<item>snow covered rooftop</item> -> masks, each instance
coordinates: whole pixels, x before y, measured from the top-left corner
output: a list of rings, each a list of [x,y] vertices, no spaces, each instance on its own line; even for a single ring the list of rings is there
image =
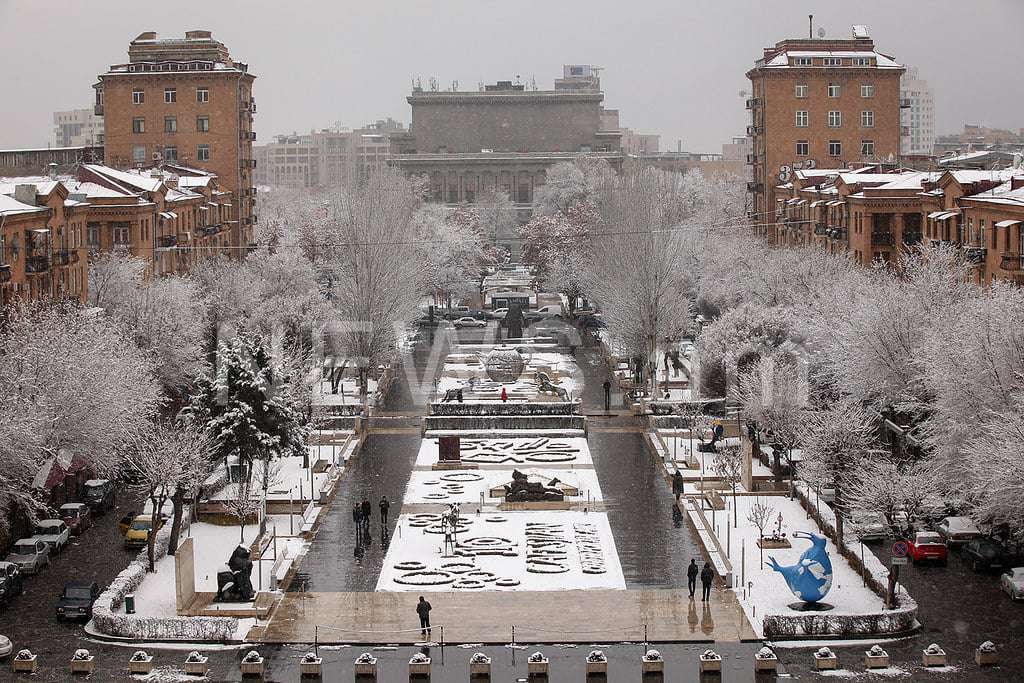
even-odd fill
[[[987,192],[976,195],[964,197],[963,200],[969,200],[973,202],[980,202],[1020,207],[1024,209],[1024,187],[1020,187],[1015,190],[1006,191],[1001,193],[995,193]],[[1005,185],[1008,187],[1009,183]]]
[[[149,175],[136,172],[116,170],[109,167],[95,164],[85,164],[84,167],[91,171],[109,178],[117,182],[122,183],[141,190],[151,192],[157,191],[163,182],[163,177],[154,178]]]
[[[786,50],[779,53],[764,64],[765,67],[774,68],[790,68],[789,57],[798,58],[802,57],[811,58],[838,58],[847,59],[868,57],[866,58],[874,58],[878,68],[891,69],[900,69],[904,67],[887,55],[874,51],[840,51],[818,50]]]
[[[0,216],[4,216],[37,212],[41,213],[46,211],[45,207],[40,207],[28,205],[18,201],[4,194],[0,194]]]
[[[59,182],[46,176],[27,176],[25,177],[17,177],[3,178],[0,182],[0,194],[14,195],[16,185],[23,185],[28,184],[35,185],[37,194],[48,195],[55,189]]]

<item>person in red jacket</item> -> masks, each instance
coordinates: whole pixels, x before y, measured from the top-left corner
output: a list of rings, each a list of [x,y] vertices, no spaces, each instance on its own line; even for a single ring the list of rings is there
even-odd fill
[[[500,397],[502,402],[507,402],[507,398],[508,398],[506,389],[504,385],[503,385],[501,389]]]

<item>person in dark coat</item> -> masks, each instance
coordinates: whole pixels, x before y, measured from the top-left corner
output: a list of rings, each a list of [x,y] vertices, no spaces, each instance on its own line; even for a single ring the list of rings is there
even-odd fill
[[[363,524],[364,530],[368,532],[369,530],[372,513],[372,505],[367,497],[361,502],[361,509],[363,520]]]
[[[673,486],[673,493],[677,498],[684,493],[684,480],[681,472],[677,469],[673,475],[672,488]]]
[[[361,508],[358,502],[353,504],[352,512],[352,516],[355,526],[357,541],[361,536],[363,521]]]
[[[379,508],[381,516],[381,522],[383,527],[387,527],[388,523],[388,513],[390,504],[386,496],[382,496],[379,504]]]
[[[695,559],[691,559],[691,562],[687,569],[689,597],[693,600],[695,592],[697,578],[700,571]]]
[[[430,603],[420,596],[416,608],[420,623],[421,631],[424,636],[429,635],[431,629],[429,615],[432,608]]]
[[[710,564],[711,563],[706,562],[700,574],[702,585],[702,601],[706,602],[709,601],[710,597],[711,588],[715,577],[715,573]]]
[[[606,379],[603,383],[604,397],[604,404],[605,412],[610,412],[610,395],[611,385],[610,381]]]

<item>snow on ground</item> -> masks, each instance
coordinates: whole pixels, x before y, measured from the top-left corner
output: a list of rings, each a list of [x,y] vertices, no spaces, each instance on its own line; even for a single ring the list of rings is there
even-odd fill
[[[488,378],[484,363],[491,348],[486,346],[473,350],[449,354],[444,361],[437,388],[437,396],[442,397],[448,389],[463,389],[464,401],[469,402],[498,398],[503,385],[511,402],[530,402],[559,400],[555,394],[538,392],[537,376],[541,371],[555,384],[566,390],[570,397],[577,397],[581,394],[583,378],[581,371],[572,355],[557,351],[524,351],[525,370],[517,381],[502,385],[492,381]]]
[[[808,540],[791,538],[794,531],[820,532],[813,520],[809,519],[797,500],[792,500],[784,496],[747,496],[737,497],[738,527],[731,530],[730,554],[735,575],[742,580],[740,559],[742,546],[746,548],[745,581],[753,584],[753,589],[745,598],[741,589],[736,594],[756,631],[760,632],[761,618],[767,614],[795,614],[787,605],[799,600],[790,591],[782,575],[772,570],[768,562],[768,557],[774,557],[780,566],[796,565],[802,553],[811,546]],[[836,550],[830,540],[826,546],[833,568],[833,580],[831,589],[824,601],[836,607],[829,614],[858,614],[882,611],[884,605],[882,599],[864,585],[862,578]],[[760,501],[774,509],[766,534],[775,528],[779,514],[783,517],[782,530],[793,544],[792,548],[764,550],[764,567],[759,567],[758,529],[745,519],[750,508]],[[719,537],[724,549],[727,541],[722,517],[720,512],[718,516]],[[732,496],[727,496],[728,504],[732,506]],[[731,523],[733,516],[730,509],[728,517]],[[737,581],[739,587],[743,581]]]
[[[597,589],[625,589],[625,582],[606,514],[565,511],[531,511],[527,512],[465,514],[461,516],[454,555],[443,556],[444,537],[440,532],[439,515],[400,515],[376,588],[380,591],[420,591],[504,590],[523,591]]]
[[[688,469],[684,466],[689,460],[691,442],[686,430],[657,430],[666,446],[666,463],[669,467],[670,471],[674,471],[674,467],[677,462],[685,479],[700,479],[701,468]],[[717,453],[705,453],[697,451],[698,441],[694,438],[693,443],[694,456],[698,464],[702,464],[705,478],[714,476]],[[773,473],[770,468],[766,467],[757,459],[752,459],[753,477],[772,477]],[[739,445],[739,439],[730,437],[723,440],[726,445]]]
[[[267,494],[267,500],[286,501],[290,498],[310,500],[310,488],[312,484],[315,499],[322,490],[330,489],[330,470],[324,472],[311,474],[310,469],[303,467],[303,458],[299,456],[290,456],[277,459],[273,461],[272,479]],[[228,500],[236,495],[237,484],[229,484],[209,499],[213,501],[222,500]]]
[[[404,503],[442,503],[480,504],[482,493],[485,506],[495,506],[502,502],[502,498],[491,498],[490,489],[510,483],[512,479],[512,469],[486,469],[482,470],[418,471],[413,472],[404,496]],[[585,501],[602,500],[596,473],[593,469],[562,470],[536,467],[519,467],[524,474],[531,475],[535,474],[546,483],[555,478],[580,490],[579,497],[566,497],[566,500]]]
[[[539,434],[535,437],[524,438],[518,437],[487,439],[461,438],[462,460],[484,466],[498,466],[504,469],[527,467],[536,468],[573,469],[577,466],[592,466],[593,463],[585,437],[550,437]],[[437,439],[428,438],[422,440],[415,464],[418,467],[430,467],[439,461],[439,443]]]
[[[355,405],[361,404],[362,400],[358,384],[358,379],[354,377],[348,377],[339,382],[337,393],[333,393],[329,379],[323,378],[312,387],[312,402],[314,406]],[[367,383],[369,402],[373,404],[378,384],[377,379],[369,378]]]

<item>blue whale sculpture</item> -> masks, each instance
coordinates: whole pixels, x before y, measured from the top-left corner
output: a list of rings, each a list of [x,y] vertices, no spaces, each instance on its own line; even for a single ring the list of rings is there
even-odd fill
[[[825,548],[827,538],[819,533],[797,531],[792,534],[793,538],[806,538],[813,544],[803,552],[796,564],[788,566],[780,566],[772,556],[768,558],[773,570],[782,574],[788,586],[795,596],[806,602],[819,602],[829,593],[833,579],[833,568],[828,554]]]

